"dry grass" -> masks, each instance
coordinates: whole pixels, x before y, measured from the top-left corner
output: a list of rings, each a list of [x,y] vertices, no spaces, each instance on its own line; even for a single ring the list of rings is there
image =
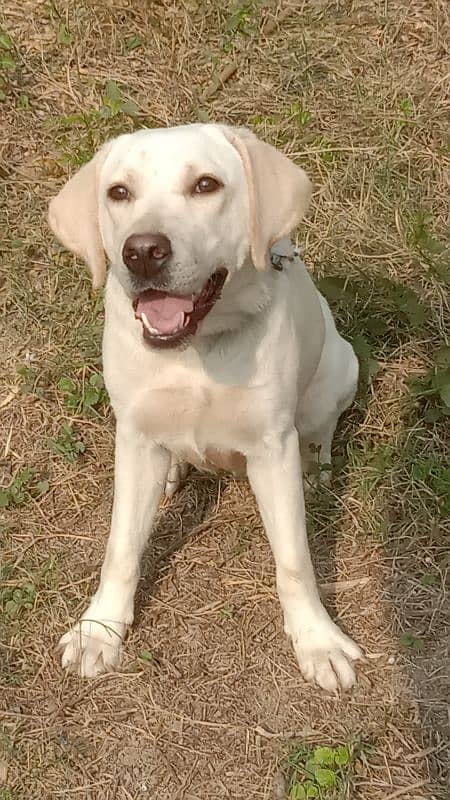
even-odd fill
[[[4,2],[0,25],[13,41],[2,40],[1,175],[5,220],[2,245],[1,464],[6,487],[27,467],[35,469],[22,503],[4,509],[2,525],[1,721],[0,800],[79,797],[99,800],[283,798],[285,755],[301,745],[357,743],[360,753],[337,796],[365,800],[445,798],[449,690],[447,577],[449,536],[442,504],[448,458],[445,418],[427,422],[422,401],[412,400],[406,381],[429,367],[448,334],[449,253],[444,249],[449,181],[448,8],[444,0],[291,3],[292,14],[267,3],[169,2]],[[62,632],[82,609],[97,580],[108,528],[111,499],[113,420],[100,397],[95,414],[79,408],[92,375],[100,370],[101,298],[91,298],[85,270],[55,244],[45,225],[45,203],[66,176],[112,133],[142,125],[163,125],[208,118],[249,125],[302,163],[319,186],[304,233],[307,260],[331,298],[343,330],[356,341],[366,371],[371,357],[381,368],[342,425],[336,441],[337,468],[332,488],[309,501],[309,521],[314,558],[331,609],[370,654],[354,694],[332,699],[304,684],[282,630],[271,556],[247,485],[198,475],[161,514],[139,593],[137,621],[128,640],[122,671],[87,683],[63,674],[53,648]],[[70,425],[86,448],[77,458],[70,439],[62,443],[73,463],[51,450],[48,439],[59,440],[62,424]],[[104,92],[112,79],[138,108],[130,118]],[[74,408],[57,384],[64,376],[74,381]],[[96,112],[106,104],[115,114],[107,119]],[[349,278],[346,291],[331,277]],[[411,634],[408,648],[400,643],[404,633]]]

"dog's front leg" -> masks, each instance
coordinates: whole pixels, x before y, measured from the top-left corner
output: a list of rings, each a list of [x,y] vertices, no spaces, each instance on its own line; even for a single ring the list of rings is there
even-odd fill
[[[150,533],[154,517],[163,492],[170,462],[170,454],[133,428],[118,422],[116,437],[115,472],[115,487],[111,529],[101,574],[99,587],[90,604],[78,623],[61,638],[60,646],[63,650],[62,664],[86,677],[91,677],[119,665],[122,643],[127,627],[133,621],[134,607],[134,597],[139,576],[140,558]]]
[[[257,500],[276,563],[277,587],[284,614],[285,630],[292,638],[300,668],[307,680],[314,680],[326,690],[335,690],[339,685],[346,689],[354,683],[356,676],[351,662],[361,656],[360,648],[333,623],[320,600],[307,541],[301,465],[297,430],[293,429],[270,443],[265,442],[252,454],[247,456],[247,469],[249,479]]]

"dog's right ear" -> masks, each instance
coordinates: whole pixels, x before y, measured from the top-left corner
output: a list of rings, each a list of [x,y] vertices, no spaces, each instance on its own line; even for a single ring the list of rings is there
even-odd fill
[[[106,269],[105,255],[99,226],[98,203],[98,182],[99,172],[110,146],[106,145],[70,179],[50,202],[48,216],[50,227],[60,242],[68,249],[85,260],[91,270],[94,289],[100,287],[104,280]]]

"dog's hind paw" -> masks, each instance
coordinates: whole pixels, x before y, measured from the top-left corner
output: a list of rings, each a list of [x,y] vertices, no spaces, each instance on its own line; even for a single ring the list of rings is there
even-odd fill
[[[188,464],[180,460],[176,456],[172,456],[171,464],[166,481],[164,495],[166,500],[171,499],[181,486],[183,483],[186,477],[188,469]]]

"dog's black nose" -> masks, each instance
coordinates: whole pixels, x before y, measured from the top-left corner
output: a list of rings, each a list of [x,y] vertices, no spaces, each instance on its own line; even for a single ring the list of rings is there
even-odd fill
[[[142,234],[134,234],[128,237],[124,244],[122,253],[123,261],[133,275],[142,278],[150,278],[156,275],[164,266],[172,253],[171,244],[167,236],[161,233],[149,234],[146,233]]]

